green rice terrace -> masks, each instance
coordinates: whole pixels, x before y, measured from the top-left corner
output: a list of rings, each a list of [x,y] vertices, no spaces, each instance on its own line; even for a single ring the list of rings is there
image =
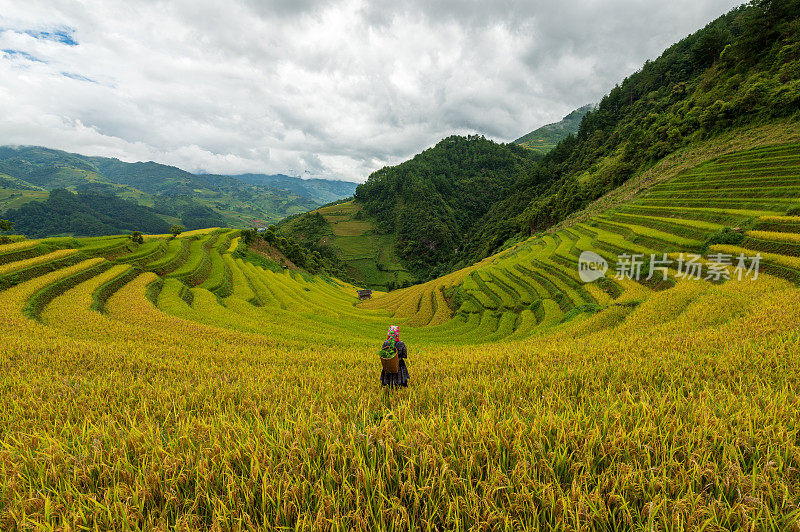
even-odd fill
[[[679,253],[760,256],[761,270],[792,282],[800,281],[800,241],[795,231],[800,227],[800,144],[768,146],[721,156],[678,174],[673,179],[653,187],[638,198],[587,220],[514,246],[474,266],[401,292],[404,298],[391,294],[367,305],[379,308],[384,301],[415,326],[440,325],[450,320],[480,325],[481,337],[487,330],[486,341],[524,337],[538,328],[560,323],[581,313],[595,314],[599,309],[630,300],[629,310],[649,294],[673,286],[678,271],[673,268],[665,279],[656,277],[637,283],[628,278],[616,279],[614,266],[621,255],[673,257],[676,268]],[[607,260],[611,266],[607,276],[593,283],[583,284],[578,275],[578,258],[583,251],[593,251]]]
[[[760,254],[762,271],[793,282],[800,281],[800,144],[792,143],[724,155],[682,172],[667,182],[655,186],[635,200],[567,228],[527,240],[477,264],[434,281],[375,297],[359,307],[384,311],[378,321],[385,321],[386,313],[415,328],[406,333],[414,337],[451,341],[464,339],[493,342],[509,338],[521,338],[581,314],[592,315],[625,299],[638,298],[674,286],[676,270],[665,279],[640,282],[616,278],[613,267],[621,254],[652,255],[690,253]],[[270,272],[231,254],[239,243],[238,230],[213,229],[188,232],[176,237],[149,235],[143,244],[134,244],[127,236],[26,240],[2,246],[0,280],[6,287],[96,256],[104,259],[96,270],[106,270],[117,264],[129,265],[122,278],[145,272],[154,272],[176,297],[185,299],[189,310],[195,295],[207,292],[216,297],[223,308],[225,298],[238,296],[258,308],[300,309],[313,316],[315,311],[335,317],[340,310],[314,303],[308,286],[326,286],[328,291],[345,292],[347,302],[354,287],[332,279],[313,278],[304,272]],[[369,230],[369,222],[354,219],[351,202],[326,208],[322,211],[333,228],[333,241],[352,260],[366,260],[380,248],[363,234]],[[578,277],[578,259],[582,251],[595,251],[612,265],[605,278],[584,285]],[[360,313],[354,306],[346,314]]]
[[[146,237],[138,244],[126,236],[12,241],[0,246],[0,487],[0,527],[7,529],[209,528],[436,529],[476,528],[499,529],[722,529],[797,530],[800,513],[800,427],[797,420],[800,349],[797,327],[800,317],[800,143],[794,141],[723,153],[662,178],[643,192],[581,221],[529,239],[469,267],[430,282],[357,300],[357,287],[333,278],[243,261],[244,240],[239,230],[215,229]],[[408,347],[412,387],[388,393],[379,389],[377,351],[390,324],[397,324]],[[368,232],[345,203],[324,210],[344,254],[373,253],[375,244],[343,243]],[[625,256],[672,257],[673,264],[649,279],[617,274]],[[691,279],[677,266],[680,254],[702,254],[701,264],[732,279]],[[577,264],[583,251],[593,251],[610,264],[595,282],[582,283]],[[736,279],[736,257],[761,255],[758,278]],[[735,257],[731,263],[710,264],[722,255]]]
[[[332,247],[336,254],[347,266],[347,274],[358,283],[367,287],[386,290],[387,283],[397,287],[414,282],[413,276],[405,269],[397,255],[392,237],[377,231],[370,220],[359,215],[361,208],[356,202],[349,201],[320,208],[307,215],[288,220],[279,226],[279,232],[286,235],[297,235],[301,238],[310,238],[319,245]],[[312,235],[301,226],[308,217],[317,213],[323,217],[325,223],[320,227],[316,227]]]

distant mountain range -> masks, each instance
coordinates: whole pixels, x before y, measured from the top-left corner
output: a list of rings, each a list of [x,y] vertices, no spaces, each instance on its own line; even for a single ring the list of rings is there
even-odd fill
[[[318,179],[303,179],[282,174],[269,175],[263,174],[241,174],[228,176],[255,185],[263,186],[307,196],[316,201],[326,204],[344,198],[352,196],[358,183],[345,181]]]
[[[305,212],[330,202],[351,196],[357,183],[276,175],[251,174],[237,175],[195,174],[174,167],[153,162],[127,163],[114,158],[90,157],[37,146],[14,147],[4,146],[0,148],[0,216],[13,220],[18,217],[16,231],[31,236],[50,236],[54,234],[95,235],[127,230],[136,220],[148,219],[150,227],[154,226],[150,215],[156,215],[168,223],[178,223],[189,229],[213,226],[248,227],[276,222],[289,215]],[[57,196],[55,203],[59,205],[81,203],[82,224],[68,216],[64,223],[51,222],[60,217],[47,202],[49,192],[64,189],[77,196],[73,201],[63,194]],[[126,208],[118,209],[120,217],[115,224],[113,214],[92,211],[98,195],[127,201],[150,212]],[[125,213],[137,211],[134,221],[123,218]],[[36,222],[46,217],[52,218],[48,223]]]
[[[515,140],[514,143],[518,144],[542,154],[546,153],[553,149],[558,143],[570,134],[577,134],[581,121],[586,114],[595,108],[595,104],[587,104],[573,111],[566,116],[561,121],[543,126]]]

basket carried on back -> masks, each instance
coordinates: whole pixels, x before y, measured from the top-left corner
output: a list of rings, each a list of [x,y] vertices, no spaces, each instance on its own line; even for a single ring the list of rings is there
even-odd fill
[[[389,373],[395,373],[399,372],[399,354],[397,349],[393,342],[390,343],[387,341],[383,348],[377,352],[382,364],[384,372]]]
[[[399,357],[396,352],[393,358],[387,358],[379,357],[383,366],[383,370],[387,373],[395,373],[399,372]]]

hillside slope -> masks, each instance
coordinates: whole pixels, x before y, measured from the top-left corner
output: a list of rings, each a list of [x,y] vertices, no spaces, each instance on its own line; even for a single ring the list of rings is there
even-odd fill
[[[420,279],[433,278],[469,239],[474,224],[497,202],[506,196],[517,182],[532,169],[536,156],[528,150],[513,144],[497,144],[478,135],[465,137],[453,136],[445,139],[411,159],[396,166],[383,168],[371,174],[367,181],[357,187],[354,198],[383,233],[393,235],[397,253],[411,272]]]
[[[382,232],[357,202],[349,201],[327,206],[308,213],[288,218],[277,225],[277,233],[282,236],[296,238],[300,243],[309,242],[320,248],[327,250],[345,263],[347,279],[366,288],[388,290],[412,284],[416,281],[415,277],[406,269],[395,251],[396,241],[393,235]]]
[[[476,226],[475,232],[458,267],[491,254],[511,237],[523,238],[547,229],[650,167],[667,155],[701,140],[711,138],[731,129],[768,122],[783,117],[797,116],[800,100],[800,3],[794,0],[779,2],[763,0],[733,10],[667,49],[660,57],[626,79],[603,98],[595,110],[585,114],[576,137],[569,137],[548,153],[529,175],[515,186],[514,191],[495,205]]]
[[[90,192],[76,194],[64,189],[57,189],[50,192],[47,198],[40,201],[31,201],[21,204],[19,208],[7,210],[2,216],[13,221],[15,233],[34,238],[39,238],[63,234],[86,236],[111,235],[134,231],[154,233],[169,233],[171,224],[155,210],[121,199],[114,195]]]
[[[355,199],[384,232],[395,235],[397,253],[418,279],[428,279],[463,268],[531,235],[544,232],[637,176],[645,175],[663,157],[725,134],[776,121],[800,118],[800,0],[777,2],[761,0],[735,9],[669,48],[658,58],[624,80],[582,117],[576,135],[569,135],[543,157],[525,149],[527,156],[470,136],[471,141],[497,160],[467,153],[470,140],[453,137],[399,165],[376,172],[356,190]],[[478,175],[485,179],[478,184],[469,181]]]
[[[278,174],[271,175],[261,174],[238,174],[238,175],[229,176],[249,184],[266,186],[279,190],[284,190],[302,196],[308,197],[318,204],[323,205],[352,196],[358,183],[346,181],[319,179],[304,179]]]
[[[742,151],[725,149],[725,143],[710,141],[685,156],[694,164],[675,168],[637,195],[626,195],[624,200],[597,207],[585,216],[541,237],[532,237],[478,263],[435,280],[390,294],[362,305],[366,308],[385,308],[412,325],[440,325],[444,331],[452,329],[451,319],[480,329],[488,341],[525,336],[572,319],[581,314],[592,315],[612,310],[618,320],[659,291],[679,285],[689,292],[707,287],[706,273],[718,270],[720,266],[708,266],[709,260],[734,268],[744,254],[748,270],[755,256],[761,273],[800,283],[800,133],[797,127],[763,126],[770,136],[764,136],[759,146]],[[583,283],[579,274],[579,258],[584,251],[594,252],[609,264],[607,274],[592,283]],[[687,280],[685,266],[691,255],[707,268],[699,280]],[[642,276],[637,280],[629,269],[635,255]],[[768,137],[778,136],[789,142],[773,145]],[[426,333],[436,337],[437,327],[431,327]],[[654,258],[668,263],[655,263]]]
[[[573,111],[563,118],[561,121],[543,126],[517,139],[513,142],[543,155],[550,151],[561,141],[568,136],[577,134],[582,120],[587,113],[595,108],[595,104],[588,104]]]

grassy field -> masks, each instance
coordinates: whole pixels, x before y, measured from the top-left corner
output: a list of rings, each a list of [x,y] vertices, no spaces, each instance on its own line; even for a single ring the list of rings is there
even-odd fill
[[[799,201],[787,191],[800,166],[800,144],[789,143],[733,152],[678,170],[637,197],[439,279],[358,302],[353,285],[289,270],[268,271],[231,254],[241,244],[236,230],[211,230],[147,238],[142,245],[117,237],[17,242],[0,246],[0,528],[7,530],[159,529],[486,530],[800,530],[800,351],[798,289],[800,215],[790,214]],[[616,278],[620,253],[689,253],[762,253],[763,269],[756,280],[688,280],[669,268],[666,280]],[[377,351],[390,324],[398,324],[409,347],[410,388],[391,391],[379,388]],[[578,276],[577,256],[590,249],[611,262],[605,277],[585,285]],[[327,215],[344,238],[363,237],[351,214],[331,210]]]

